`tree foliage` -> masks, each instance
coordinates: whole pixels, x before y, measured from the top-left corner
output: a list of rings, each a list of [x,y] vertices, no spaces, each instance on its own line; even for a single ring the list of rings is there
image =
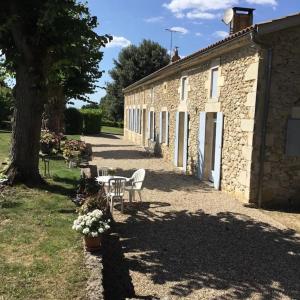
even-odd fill
[[[100,36],[94,30],[97,25],[96,17],[91,16],[86,5],[75,0],[12,0],[8,1],[2,1],[0,13],[0,48],[6,59],[6,67],[16,74],[15,101],[13,131],[11,159],[11,164],[8,173],[11,181],[29,181],[34,182],[41,181],[38,168],[40,131],[44,106],[48,101],[51,90],[57,85],[62,86],[67,97],[83,97],[84,93],[92,91],[100,72],[95,62],[100,61],[103,54],[98,50],[109,41],[110,37],[106,35]]]
[[[131,45],[121,50],[118,57],[118,60],[114,60],[114,68],[108,72],[112,78],[112,82],[106,84],[106,96],[101,99],[101,108],[107,113],[109,118],[115,120],[119,120],[123,119],[124,101],[124,97],[122,91],[122,89],[150,74],[165,66],[169,63],[169,55],[167,54],[167,50],[162,47],[157,43],[150,40],[143,40],[139,46]]]

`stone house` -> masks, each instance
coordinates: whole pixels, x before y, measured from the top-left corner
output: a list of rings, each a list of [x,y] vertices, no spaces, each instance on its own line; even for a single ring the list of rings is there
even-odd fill
[[[215,188],[231,194],[242,201],[264,205],[299,200],[300,188],[300,13],[251,26],[252,10],[243,9],[242,18],[248,18],[247,22],[239,22],[239,8],[233,8],[234,14],[231,24],[231,34],[226,38],[175,62],[155,72],[124,89],[125,100],[124,123],[124,138],[160,153],[164,159],[169,160],[182,173],[196,176],[201,180],[211,182]]]

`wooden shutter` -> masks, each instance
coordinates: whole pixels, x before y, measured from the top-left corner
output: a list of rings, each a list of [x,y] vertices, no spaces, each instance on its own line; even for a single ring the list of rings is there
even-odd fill
[[[187,171],[188,155],[188,146],[189,128],[189,117],[188,112],[185,112],[184,117],[184,139],[183,156],[183,171],[185,172]]]
[[[215,189],[220,189],[221,171],[221,160],[222,150],[223,130],[223,114],[222,112],[218,112],[217,114],[216,133],[215,152],[215,161],[214,172],[213,176],[214,184]]]
[[[167,146],[169,143],[169,112],[166,112],[166,127],[165,138],[165,142]]]
[[[205,141],[206,121],[206,112],[200,112],[199,117],[199,123],[198,142],[198,176],[200,180],[202,180],[204,176],[204,171],[205,163],[204,165],[205,149]]]
[[[162,143],[162,131],[163,129],[162,118],[163,120],[162,115],[164,113],[160,112],[159,114],[160,126],[159,139],[159,143]]]
[[[154,110],[152,115],[153,117],[152,123],[153,121],[153,128],[152,126],[153,132],[152,131],[153,141],[157,140],[156,139],[156,135],[155,137],[156,132],[155,127],[155,113]]]
[[[177,168],[178,164],[178,143],[179,127],[179,112],[176,112],[175,118],[176,118],[175,136],[174,145],[174,164]]]
[[[148,139],[152,138],[151,137],[150,131],[151,129],[151,113],[149,110],[148,115],[148,132],[147,130],[148,135]]]
[[[137,109],[137,127],[136,132],[139,133],[139,125],[140,111],[141,110]]]

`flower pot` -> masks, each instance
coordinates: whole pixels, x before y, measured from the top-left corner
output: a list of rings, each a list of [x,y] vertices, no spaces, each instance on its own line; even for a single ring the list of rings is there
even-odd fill
[[[101,236],[95,237],[88,236],[84,236],[85,242],[85,247],[87,251],[92,252],[99,251],[101,248],[101,244],[102,238]]]

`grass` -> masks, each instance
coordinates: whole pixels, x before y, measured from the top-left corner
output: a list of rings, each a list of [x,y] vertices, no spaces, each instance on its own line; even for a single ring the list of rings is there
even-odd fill
[[[102,126],[101,128],[101,132],[104,133],[112,134],[117,135],[123,135],[123,130],[124,132],[123,128],[114,127]]]
[[[53,179],[48,179],[48,184],[42,189],[30,189],[23,186],[19,186],[7,189],[0,195],[0,299],[85,299],[85,290],[87,275],[84,265],[82,243],[81,237],[71,229],[72,223],[76,216],[75,207],[69,197],[73,192],[79,177],[79,169],[67,169],[63,159],[50,161],[50,171]],[[0,132],[0,160],[7,156],[10,136],[8,133]]]
[[[11,134],[7,132],[3,131],[0,131],[0,164],[6,158],[9,151],[10,140]]]

